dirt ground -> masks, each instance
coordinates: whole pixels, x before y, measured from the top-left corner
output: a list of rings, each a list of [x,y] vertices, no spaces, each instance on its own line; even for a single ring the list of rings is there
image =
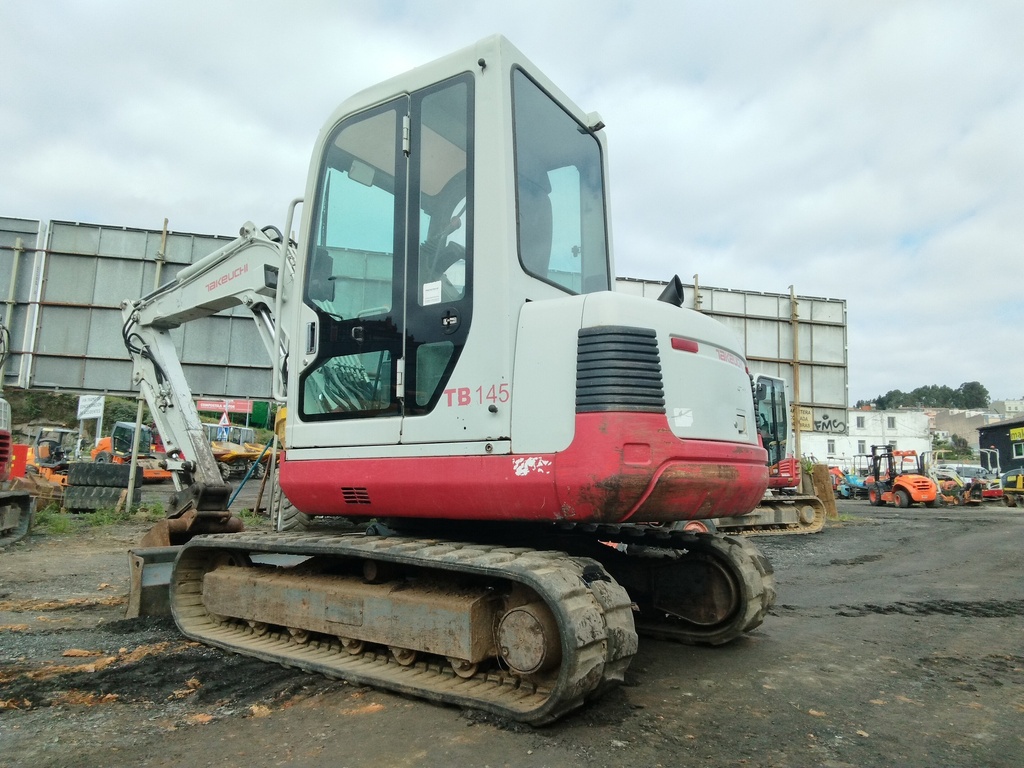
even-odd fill
[[[995,504],[976,509],[876,509],[862,501],[839,503],[842,520],[816,535],[756,538],[776,568],[779,602],[760,629],[725,648],[696,648],[643,639],[626,684],[552,726],[538,729],[285,669],[186,642],[168,619],[123,620],[128,573],[125,551],[142,534],[142,525],[90,528],[66,535],[39,535],[0,553],[0,740],[3,764],[18,766],[504,766],[971,766],[1022,766],[1024,745],[1024,513]]]

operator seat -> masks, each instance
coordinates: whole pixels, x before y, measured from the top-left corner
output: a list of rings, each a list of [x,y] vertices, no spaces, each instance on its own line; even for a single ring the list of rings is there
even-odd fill
[[[523,265],[528,272],[544,279],[548,277],[551,253],[553,217],[549,194],[550,186],[546,183],[542,185],[534,182],[532,178],[520,174],[519,185],[519,222],[520,255]]]

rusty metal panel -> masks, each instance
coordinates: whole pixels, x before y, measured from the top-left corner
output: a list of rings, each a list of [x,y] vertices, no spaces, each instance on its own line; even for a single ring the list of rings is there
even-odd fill
[[[40,222],[36,220],[0,217],[0,291],[6,304],[0,320],[7,327],[9,334],[9,358],[4,366],[0,383],[4,386],[16,386],[19,371],[23,362],[20,350],[29,324],[29,308],[28,303],[32,282],[32,262],[39,239]]]
[[[303,637],[302,631],[311,631],[330,636],[425,652],[478,663],[496,655],[493,636],[499,602],[483,587],[466,587],[444,582],[436,584],[425,578],[418,582],[365,583],[360,577],[341,575],[331,576],[299,570],[222,567],[206,573],[203,578],[203,604],[210,613],[242,619],[257,625],[281,626],[296,631],[294,636]]]
[[[784,324],[772,319],[765,319],[754,317],[748,317],[739,321],[739,325],[743,328],[745,336],[745,354],[750,357],[776,359],[783,357],[787,346],[791,351],[791,330],[788,323]]]
[[[55,221],[44,227],[38,221],[0,218],[0,255],[13,252],[15,239],[21,237],[25,251],[20,255],[12,309],[11,336],[12,355],[3,374],[5,385],[131,395],[129,360],[121,342],[120,302],[147,294],[178,271],[229,242],[231,237],[169,232],[163,262],[158,263],[162,231]],[[171,333],[196,396],[266,398],[270,395],[269,359],[247,310],[236,308],[213,317],[196,321]],[[753,370],[777,376],[792,384],[792,336],[789,295],[684,285],[684,306],[696,308],[720,321],[738,334]],[[800,327],[801,402],[815,407],[833,408],[847,404],[846,304],[843,300],[796,296]],[[617,291],[656,299],[665,287],[665,282],[617,278]],[[13,259],[0,259],[0,285],[10,288]]]
[[[22,387],[87,392],[100,392],[133,396],[130,362],[121,340],[121,301],[141,297],[172,278],[177,271],[223,246],[231,238],[168,232],[165,257],[160,261],[161,231],[55,221],[49,224],[40,247],[25,257],[28,277],[15,302],[25,318],[21,325],[25,329],[12,344],[19,357],[18,375],[8,372],[4,379]],[[270,398],[269,359],[249,313],[240,307],[186,325],[172,334],[196,396]]]

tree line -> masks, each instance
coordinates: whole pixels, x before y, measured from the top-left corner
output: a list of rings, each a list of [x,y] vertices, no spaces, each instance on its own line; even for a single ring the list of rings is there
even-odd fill
[[[990,396],[987,388],[977,381],[963,383],[955,389],[945,385],[928,385],[919,387],[907,393],[897,390],[893,390],[869,400],[861,400],[856,403],[857,407],[870,406],[878,410],[889,410],[903,408],[927,407],[961,409],[987,409],[990,405]]]

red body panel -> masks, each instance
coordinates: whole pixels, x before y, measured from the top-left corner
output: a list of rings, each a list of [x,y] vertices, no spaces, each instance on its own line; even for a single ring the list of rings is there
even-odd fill
[[[0,430],[0,481],[8,481],[13,475],[13,446],[10,432],[6,430]]]
[[[713,441],[681,441],[672,434],[664,414],[594,413],[577,415],[574,442],[564,451],[554,454],[307,460],[285,459],[281,469],[281,487],[294,505],[306,514],[360,517],[405,517],[472,520],[608,522],[654,522],[744,515],[758,505],[767,485],[767,453],[757,446]]]
[[[769,468],[769,486],[774,489],[797,488],[800,484],[800,470],[797,460],[793,457],[787,457]]]

